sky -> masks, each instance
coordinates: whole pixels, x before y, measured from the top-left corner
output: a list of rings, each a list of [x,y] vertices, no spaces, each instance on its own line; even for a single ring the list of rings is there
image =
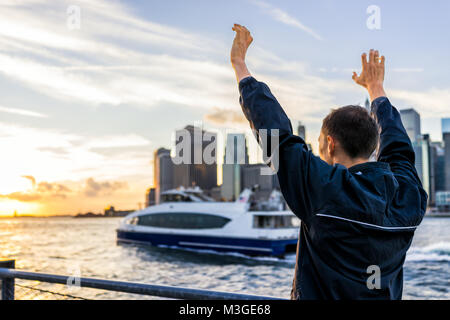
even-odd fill
[[[268,84],[295,125],[301,120],[306,126],[307,140],[316,147],[322,118],[332,109],[343,105],[363,103],[367,94],[351,81],[352,70],[360,71],[360,54],[374,47],[386,56],[386,92],[397,109],[414,108],[422,115],[422,133],[430,133],[433,140],[441,140],[441,117],[450,117],[450,70],[448,34],[450,30],[450,1],[427,1],[333,1],[329,0],[297,1],[242,0],[238,1],[109,1],[99,0],[79,1],[1,0],[0,5],[0,189],[0,215],[10,215],[17,210],[19,214],[51,215],[103,210],[104,206],[113,205],[119,209],[135,209],[144,203],[145,190],[153,184],[153,151],[160,147],[173,148],[173,132],[189,124],[195,124],[224,135],[228,132],[248,132],[248,125],[241,113],[236,82],[229,60],[229,51],[234,35],[231,29],[233,23],[243,24],[252,32],[254,42],[249,50],[247,60],[252,76]],[[373,11],[366,11],[373,4],[379,9],[378,28],[368,28],[367,20],[373,18]],[[255,162],[257,149],[249,134],[250,156]]]

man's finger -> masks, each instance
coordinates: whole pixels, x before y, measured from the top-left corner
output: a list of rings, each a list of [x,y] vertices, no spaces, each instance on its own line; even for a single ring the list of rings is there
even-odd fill
[[[371,49],[369,53],[369,63],[373,63],[374,61],[374,57],[375,53],[373,49]]]
[[[365,53],[364,52],[361,56],[362,62],[362,64],[363,70],[364,68],[367,64],[367,54]]]
[[[374,62],[378,63],[380,62],[379,59],[379,52],[377,49],[374,53]]]
[[[381,56],[380,64],[384,67],[385,63],[385,56]]]

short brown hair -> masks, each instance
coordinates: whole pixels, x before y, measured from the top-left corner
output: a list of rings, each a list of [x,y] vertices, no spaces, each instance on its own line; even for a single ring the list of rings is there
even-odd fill
[[[378,144],[379,134],[377,124],[366,109],[360,106],[353,105],[349,105],[331,111],[323,121],[322,130],[325,135],[329,135],[340,142],[345,152],[352,158],[369,158],[376,148]]]

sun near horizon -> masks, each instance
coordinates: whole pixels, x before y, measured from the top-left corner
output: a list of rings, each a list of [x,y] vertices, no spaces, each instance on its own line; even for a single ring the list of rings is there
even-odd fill
[[[37,181],[33,176],[20,176],[16,178],[5,179],[3,184],[0,183],[0,217],[29,216],[46,216],[73,215],[90,212],[97,213],[103,213],[104,209],[111,205],[120,210],[135,210],[144,205],[145,197],[145,191],[148,186],[144,183],[139,183],[123,181],[114,181],[98,180],[91,178],[84,179],[77,183],[72,181],[55,182]]]

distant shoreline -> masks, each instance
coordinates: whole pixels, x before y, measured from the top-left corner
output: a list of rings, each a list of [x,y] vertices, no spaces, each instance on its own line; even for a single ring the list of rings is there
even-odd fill
[[[66,215],[51,215],[47,216],[29,215],[20,215],[20,216],[13,217],[15,216],[0,216],[0,219],[6,219],[25,218],[123,218],[121,217],[114,217],[101,215],[95,216],[86,216]]]
[[[450,213],[428,213],[424,216],[426,217],[435,218],[441,218],[439,217],[446,218],[450,218]]]
[[[70,215],[51,215],[47,216],[27,215],[21,215],[16,217],[12,216],[0,216],[0,219],[5,219],[26,218],[75,218],[79,219],[98,218],[122,218],[124,217],[112,216],[98,215],[92,216],[88,216],[82,215],[84,216]],[[450,218],[450,212],[445,212],[447,213],[426,213],[424,217],[425,218]]]

